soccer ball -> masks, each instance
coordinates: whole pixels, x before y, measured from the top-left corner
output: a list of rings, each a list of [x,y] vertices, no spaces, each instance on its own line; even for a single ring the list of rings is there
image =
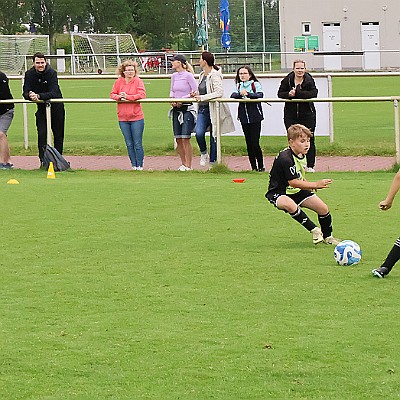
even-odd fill
[[[335,247],[334,252],[334,258],[337,264],[344,266],[349,266],[357,264],[360,262],[362,253],[360,247],[356,242],[349,240],[344,240]]]

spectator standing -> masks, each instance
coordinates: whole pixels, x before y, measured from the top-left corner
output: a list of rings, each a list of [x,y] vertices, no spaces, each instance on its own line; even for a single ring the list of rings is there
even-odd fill
[[[223,97],[224,92],[223,87],[223,77],[219,67],[215,63],[214,55],[207,51],[201,53],[200,62],[200,67],[203,69],[199,76],[198,85],[198,91],[191,94],[199,103],[196,127],[196,138],[201,154],[200,165],[205,166],[209,160],[211,165],[217,160],[217,148],[215,136],[216,135],[217,107],[214,102],[207,101]],[[219,108],[220,112],[219,117],[221,134],[235,131],[235,129],[229,108],[226,103],[221,103]],[[210,130],[210,154],[207,153],[207,147],[205,137],[205,132]]]
[[[59,85],[56,71],[48,64],[45,55],[42,53],[38,52],[33,55],[33,67],[26,71],[24,80],[23,91],[23,97],[27,100],[36,101],[41,100],[45,101],[53,99],[62,98],[62,94]],[[65,111],[63,103],[52,103],[51,108],[51,127],[54,138],[54,146],[59,153],[63,153],[65,122]],[[42,165],[43,157],[47,141],[46,103],[37,103],[36,124],[38,136],[38,144],[39,158]]]
[[[259,102],[255,103],[240,102],[238,106],[238,120],[240,121],[246,141],[248,157],[252,170],[261,172],[265,171],[262,151],[260,146],[261,122],[264,118],[262,108],[262,103]],[[235,91],[231,94],[231,98],[241,99],[243,98],[254,99],[263,98],[263,91],[260,83],[249,66],[243,66],[238,69],[236,74],[235,81],[236,87]]]
[[[192,147],[190,142],[191,136],[195,126],[195,119],[196,115],[194,106],[191,104],[187,104],[179,102],[172,102],[172,115],[174,136],[177,144],[177,150],[181,160],[181,166],[177,169],[184,172],[192,169]],[[172,65],[175,71],[172,75],[171,79],[170,98],[190,98],[192,92],[197,90],[197,84],[193,74],[193,68],[182,54],[177,54],[173,56]]]
[[[141,104],[134,101],[146,98],[146,90],[143,82],[138,76],[138,64],[132,60],[126,60],[119,66],[117,71],[120,76],[115,82],[110,93],[110,98],[118,101],[117,110],[119,125],[125,141],[128,153],[133,170],[143,170],[144,156],[144,151],[142,142],[144,129],[144,115]]]
[[[0,104],[0,169],[9,169],[13,168],[10,157],[10,151],[7,136],[7,132],[10,126],[14,116],[14,103],[8,103],[6,104]],[[9,80],[5,73],[0,71],[0,100],[8,100],[13,98],[9,86]]]
[[[306,156],[307,161],[306,172],[315,172],[315,165],[316,151],[314,134],[316,125],[316,110],[313,102],[296,102],[295,99],[308,99],[317,97],[318,91],[314,79],[306,70],[306,63],[302,60],[295,60],[293,64],[293,71],[288,74],[281,82],[278,92],[278,97],[280,98],[293,100],[293,102],[285,102],[284,111],[284,123],[287,130],[292,124],[301,124],[305,126],[312,132],[312,136],[310,140],[310,148]]]

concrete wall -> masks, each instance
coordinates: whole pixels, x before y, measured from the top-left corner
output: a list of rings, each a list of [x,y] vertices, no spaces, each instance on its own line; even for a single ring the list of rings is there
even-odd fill
[[[317,35],[319,39],[319,51],[326,51],[329,46],[329,40],[326,36],[324,42],[324,29],[330,24],[340,31],[340,44],[338,50],[345,52],[363,51],[362,36],[362,29],[369,28],[368,24],[371,23],[371,28],[378,31],[377,40],[373,39],[375,47],[366,51],[363,55],[342,55],[333,57],[340,57],[339,63],[342,68],[326,68],[327,60],[324,55],[313,55],[305,53],[289,54],[282,54],[282,69],[291,69],[293,60],[298,58],[307,60],[308,69],[321,70],[372,70],[379,69],[383,70],[400,68],[400,0],[338,0],[334,1],[322,0],[279,0],[280,14],[280,40],[282,53],[294,53],[294,36],[300,36]],[[309,24],[309,31],[304,35],[304,24]],[[373,67],[379,63],[379,68]]]

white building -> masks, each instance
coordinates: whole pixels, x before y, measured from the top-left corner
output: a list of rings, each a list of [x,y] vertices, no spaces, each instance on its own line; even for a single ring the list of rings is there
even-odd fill
[[[338,0],[334,1],[322,0],[279,0],[280,24],[280,40],[282,56],[282,69],[292,69],[293,59],[306,59],[308,69],[317,70],[387,70],[400,69],[400,0]]]

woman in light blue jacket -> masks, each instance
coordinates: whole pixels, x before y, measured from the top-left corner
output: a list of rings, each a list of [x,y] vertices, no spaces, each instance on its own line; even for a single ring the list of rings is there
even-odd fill
[[[263,119],[262,102],[240,102],[238,108],[238,119],[241,123],[245,138],[247,147],[247,151],[252,170],[261,172],[265,171],[262,151],[259,143],[261,131],[261,122]],[[236,87],[235,91],[231,94],[231,98],[241,99],[242,98],[257,99],[263,97],[263,91],[260,83],[249,66],[243,66],[238,69],[235,79]]]

